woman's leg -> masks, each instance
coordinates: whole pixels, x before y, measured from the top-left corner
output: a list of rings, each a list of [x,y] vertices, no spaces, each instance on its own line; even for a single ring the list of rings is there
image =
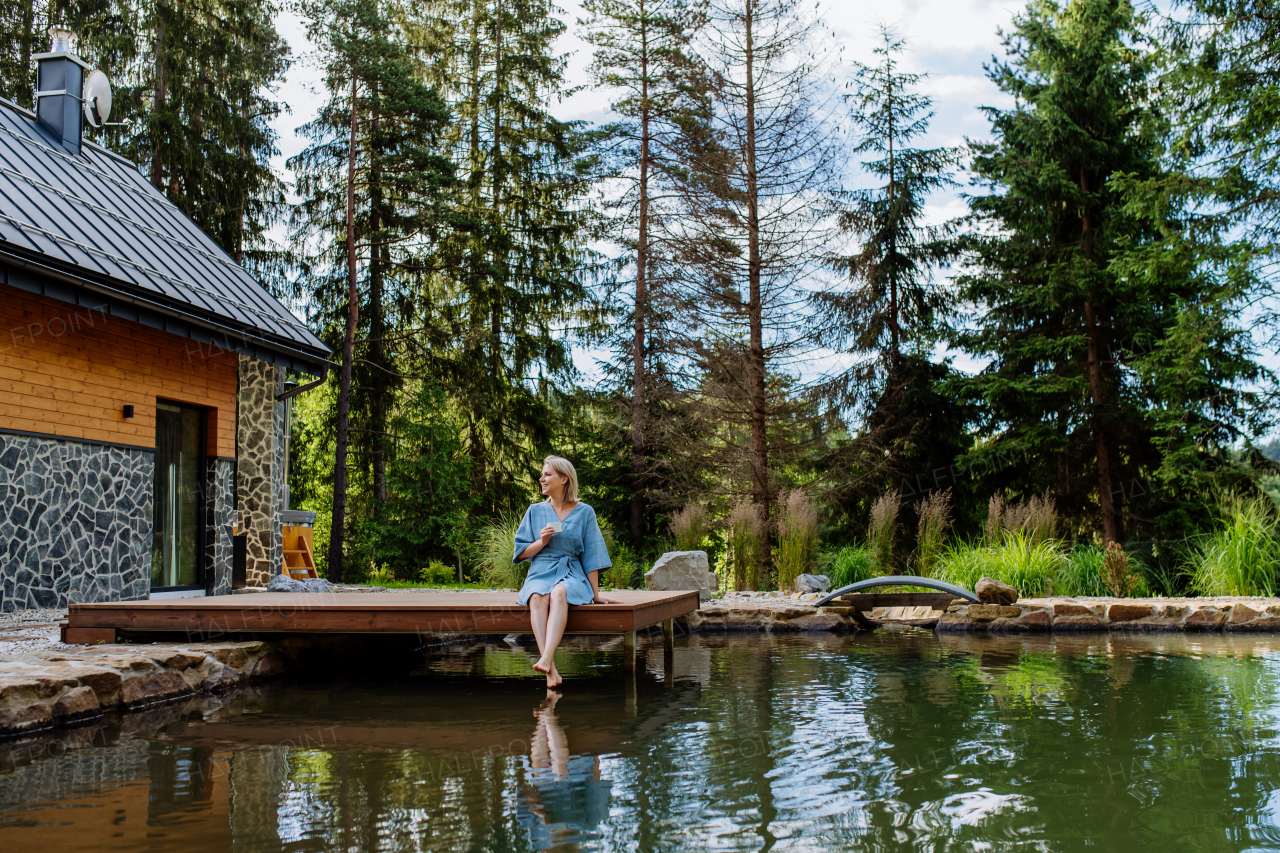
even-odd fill
[[[550,595],[532,594],[529,599],[533,631],[538,649],[541,656],[544,646]]]
[[[554,668],[554,655],[562,638],[567,621],[567,592],[562,584],[555,584],[549,597],[550,601],[545,624],[545,632],[540,649],[542,656],[534,666],[535,670],[548,674],[548,683],[552,686],[552,675]]]

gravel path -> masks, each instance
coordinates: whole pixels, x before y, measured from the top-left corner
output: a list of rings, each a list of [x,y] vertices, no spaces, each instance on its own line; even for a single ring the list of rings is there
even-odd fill
[[[0,657],[12,657],[38,651],[70,648],[60,643],[60,631],[57,623],[67,618],[66,609],[36,609],[0,613]]]

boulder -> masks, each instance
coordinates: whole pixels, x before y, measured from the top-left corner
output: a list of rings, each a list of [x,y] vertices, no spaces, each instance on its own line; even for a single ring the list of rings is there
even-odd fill
[[[976,583],[975,592],[980,601],[986,604],[1005,605],[1015,604],[1019,597],[1019,591],[1012,586],[988,577],[983,577]]]
[[[331,584],[323,578],[315,578],[299,581],[281,574],[273,576],[266,589],[269,592],[323,593],[331,591]]]
[[[657,591],[699,591],[701,600],[711,598],[710,578],[715,576],[710,572],[707,553],[703,551],[666,552],[657,560],[652,568],[644,574],[646,589]]]
[[[830,580],[827,576],[804,573],[797,576],[792,583],[792,591],[799,594],[822,593],[830,589]]]

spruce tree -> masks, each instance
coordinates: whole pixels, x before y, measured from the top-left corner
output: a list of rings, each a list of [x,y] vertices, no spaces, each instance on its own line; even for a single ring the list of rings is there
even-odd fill
[[[820,292],[815,296],[825,315],[830,343],[857,359],[849,369],[831,378],[825,391],[841,408],[864,416],[867,427],[847,451],[883,471],[876,484],[901,495],[904,477],[912,473],[903,459],[909,448],[935,443],[936,411],[908,408],[908,399],[929,399],[926,389],[938,373],[926,366],[939,332],[937,322],[951,306],[947,292],[934,278],[934,270],[949,259],[954,248],[941,231],[924,223],[925,206],[931,193],[956,185],[951,174],[960,161],[958,149],[911,147],[926,132],[933,113],[931,99],[917,91],[923,76],[902,71],[899,62],[905,43],[883,28],[875,65],[856,64],[851,116],[860,134],[853,153],[872,157],[862,165],[879,186],[851,193],[840,214],[840,225],[858,242],[858,253],[833,259],[834,267],[848,275],[852,286]],[[908,393],[909,386],[923,385],[916,393]]]
[[[1185,277],[1160,280],[1121,275],[1115,263],[1125,252],[1159,238],[1149,222],[1128,212],[1114,176],[1120,172],[1143,180],[1158,173],[1158,154],[1147,90],[1150,58],[1138,49],[1138,22],[1127,0],[1073,0],[1064,6],[1035,0],[1004,41],[1008,57],[989,66],[988,75],[1016,104],[1008,109],[987,108],[995,141],[973,145],[973,170],[988,192],[969,197],[974,229],[965,241],[967,265],[957,280],[961,298],[975,306],[973,322],[956,335],[955,344],[991,364],[965,385],[986,406],[989,417],[972,463],[999,473],[990,482],[1028,493],[1053,489],[1061,507],[1108,542],[1122,540],[1128,486],[1156,464],[1147,401],[1132,362],[1141,343],[1163,340],[1174,315],[1173,305],[1194,289]]]

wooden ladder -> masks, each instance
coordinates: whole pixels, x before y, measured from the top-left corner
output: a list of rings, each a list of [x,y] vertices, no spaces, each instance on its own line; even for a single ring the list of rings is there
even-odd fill
[[[284,563],[282,574],[296,580],[311,578],[318,578],[313,555],[310,544],[305,536],[297,535],[297,548],[284,547],[283,552],[283,559]]]

